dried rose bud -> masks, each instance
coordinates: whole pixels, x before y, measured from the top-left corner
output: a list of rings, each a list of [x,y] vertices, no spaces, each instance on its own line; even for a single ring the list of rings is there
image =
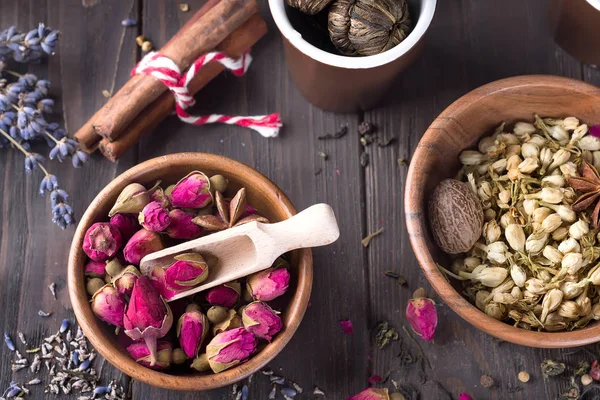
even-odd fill
[[[197,253],[186,253],[175,256],[175,262],[165,270],[165,282],[168,288],[175,291],[181,291],[190,289],[205,281],[208,276],[208,266],[201,255]]]
[[[127,347],[127,350],[137,363],[155,370],[164,370],[169,368],[172,357],[172,353],[173,351],[172,346],[168,341],[160,340],[156,344],[156,356],[154,360],[151,351],[145,342],[136,342]]]
[[[154,287],[160,294],[165,300],[169,300],[180,292],[174,291],[167,287],[164,268],[160,267],[156,267],[152,270],[151,277],[151,282]]]
[[[189,358],[195,358],[198,354],[201,345],[209,330],[209,325],[206,316],[199,311],[199,307],[194,304],[190,304],[183,315],[179,318],[177,326],[177,336],[182,349]]]
[[[591,365],[591,366],[590,370],[588,374],[595,380],[597,381],[600,380],[600,365],[598,362],[598,360],[594,360]]]
[[[148,277],[142,276],[136,280],[129,304],[125,313],[123,320],[125,330],[125,334],[134,340],[144,340],[150,351],[150,365],[153,366],[156,361],[156,341],[166,335],[171,327],[173,322],[173,315],[169,306],[161,297],[157,290],[153,287]]]
[[[284,294],[289,286],[290,276],[289,271],[285,268],[274,269],[273,267],[249,276],[247,280],[247,290],[255,300],[270,301]]]
[[[86,289],[89,295],[92,296],[98,291],[106,285],[104,284],[106,284],[104,280],[100,278],[92,278],[87,280],[86,285]]]
[[[110,285],[105,285],[92,296],[91,303],[91,307],[93,311],[99,318],[108,323],[120,327],[124,327],[124,315],[126,303],[123,297]]]
[[[127,242],[135,232],[137,232],[140,228],[138,221],[135,214],[114,214],[110,219],[110,224],[118,229],[121,233],[123,242]]]
[[[149,231],[145,229],[141,229],[132,236],[125,246],[123,252],[126,261],[131,264],[138,265],[143,257],[151,253],[164,249],[164,246],[159,234]]]
[[[114,205],[108,214],[110,218],[117,213],[131,213],[138,214],[150,201],[150,194],[143,185],[137,183],[133,183],[126,186],[119,195]]]
[[[207,346],[206,351],[209,364],[214,373],[218,373],[238,364],[245,362],[256,350],[257,344],[256,338],[250,333],[243,328],[235,329],[223,332],[215,336]]]
[[[165,232],[168,236],[174,239],[182,239],[186,240],[198,238],[202,235],[202,229],[191,221],[194,217],[194,216],[185,212],[185,211],[178,209],[174,209],[169,212],[169,216],[171,221]]]
[[[249,304],[244,309],[242,313],[242,318],[244,326],[249,332],[253,333],[257,337],[265,339],[269,342],[271,342],[273,336],[283,329],[283,324],[278,312],[274,310],[265,303],[258,301]]]
[[[184,208],[191,208],[195,209],[199,208],[203,208],[209,205],[214,201],[210,189],[210,183],[209,179],[204,173],[197,171],[193,171],[177,183],[170,194],[171,203],[173,207]]]
[[[207,317],[210,323],[215,324],[219,323],[225,320],[228,316],[228,312],[227,308],[219,306],[212,306],[207,312]]]
[[[212,305],[222,306],[223,307],[230,308],[237,304],[239,300],[241,291],[241,285],[237,282],[232,282],[224,284],[211,288],[206,295],[206,300]]]
[[[202,372],[210,370],[210,365],[208,361],[208,357],[206,353],[203,353],[194,359],[191,365],[192,368],[198,371]]]
[[[116,277],[120,275],[124,270],[125,269],[121,263],[118,258],[113,258],[113,259],[107,262],[105,268],[106,273],[111,277]]]
[[[92,278],[103,278],[105,274],[106,263],[92,260],[91,260],[84,266],[84,276]]]
[[[151,201],[155,202],[159,202],[163,208],[168,208],[170,204],[170,202],[164,191],[161,187],[156,187],[154,191],[152,193],[150,197]]]
[[[119,230],[108,223],[94,223],[86,232],[83,243],[83,249],[90,259],[97,261],[105,261],[115,256],[122,244],[122,238]]]
[[[425,340],[432,340],[434,336],[438,321],[437,314],[434,301],[426,297],[425,296],[425,292],[421,287],[413,294],[413,298],[409,302],[406,309],[406,315],[413,330],[416,333]]]
[[[233,329],[243,327],[243,322],[241,317],[237,313],[234,309],[227,310],[227,315],[225,319],[213,325],[213,335],[216,335],[222,332]]]
[[[390,396],[389,396],[387,388],[381,389],[371,387],[366,389],[355,395],[345,400],[390,400]]]
[[[164,208],[160,202],[154,201],[147,204],[139,214],[138,219],[139,222],[142,227],[150,231],[156,232],[160,232],[166,229],[169,225],[171,221],[168,210]]]
[[[139,270],[135,267],[130,265],[119,275],[113,279],[113,285],[117,290],[118,293],[128,296],[131,296],[135,283],[140,276]]]
[[[462,392],[464,393],[460,393],[459,398],[459,400],[473,400],[473,399],[469,394]]]
[[[172,355],[172,360],[175,365],[181,365],[185,363],[188,359],[188,358],[183,349],[179,348],[177,348],[173,350]]]

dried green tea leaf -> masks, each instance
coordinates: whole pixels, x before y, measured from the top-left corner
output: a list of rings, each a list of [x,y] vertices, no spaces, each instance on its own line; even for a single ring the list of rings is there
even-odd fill
[[[566,367],[564,363],[547,359],[542,362],[541,365],[542,372],[545,377],[552,376],[556,376],[562,374],[565,370]]]
[[[384,141],[380,141],[377,143],[378,147],[382,147],[381,148],[389,146],[394,143],[395,143],[397,139],[396,137],[392,137]]]
[[[376,342],[377,348],[381,350],[387,345],[388,345],[390,341],[397,341],[399,338],[398,332],[392,327],[389,327],[389,323],[386,321],[384,321],[379,323],[376,327],[377,332],[376,335]]]
[[[328,134],[320,136],[317,137],[318,140],[338,139],[346,135],[348,130],[347,126],[342,126],[339,131],[333,134]]]
[[[314,175],[317,176],[321,174],[322,172],[322,168],[319,168],[319,169],[315,171]]]
[[[403,158],[398,158],[397,160],[397,164],[400,166],[407,166],[408,164],[407,165],[407,160]]]
[[[588,372],[590,368],[590,363],[586,361],[581,361],[574,372],[576,376],[580,376],[585,374],[588,373]]]
[[[368,247],[372,239],[381,234],[384,230],[384,228],[383,227],[378,230],[377,231],[370,234],[361,241],[361,242],[364,247]]]
[[[364,168],[369,165],[370,159],[370,158],[369,154],[363,151],[360,155],[360,163],[363,168]]]
[[[407,282],[405,278],[402,275],[395,272],[391,270],[388,270],[384,271],[384,273],[385,277],[386,276],[397,280],[399,285],[405,285]]]

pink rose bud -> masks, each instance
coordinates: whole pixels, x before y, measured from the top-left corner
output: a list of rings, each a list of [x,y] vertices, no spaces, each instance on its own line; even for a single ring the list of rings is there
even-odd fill
[[[164,249],[164,246],[159,234],[145,229],[141,229],[132,236],[125,246],[123,253],[126,261],[131,264],[138,265],[143,257],[151,253]]]
[[[156,358],[154,364],[152,361],[152,355],[148,346],[143,342],[136,342],[127,347],[127,350],[137,363],[155,370],[164,370],[169,368],[170,366],[172,355],[172,345],[168,342],[164,340],[159,340],[156,344]]]
[[[154,287],[160,294],[165,300],[169,300],[180,292],[171,289],[167,287],[165,275],[165,269],[161,267],[156,267],[152,270],[151,277],[151,282]]]
[[[434,301],[426,297],[425,296],[425,292],[423,288],[419,288],[414,292],[413,297],[409,302],[406,309],[406,316],[414,332],[420,336],[425,340],[431,340],[434,336],[438,321],[437,313]]]
[[[228,308],[231,308],[238,303],[240,297],[241,289],[241,285],[237,282],[232,282],[224,284],[211,288],[206,295],[206,299],[211,305],[216,306],[220,306]]]
[[[133,290],[135,283],[140,276],[139,270],[135,267],[131,265],[124,269],[122,273],[113,279],[113,285],[117,290],[117,292],[123,295],[130,296]]]
[[[271,268],[258,272],[248,277],[247,282],[247,290],[255,300],[270,301],[284,294],[289,285],[290,277],[289,271],[285,268],[273,269],[275,268]]]
[[[97,261],[90,260],[84,267],[84,275],[91,278],[103,278],[105,274],[106,263]]]
[[[121,233],[123,242],[127,242],[140,228],[138,221],[135,214],[115,214],[110,219],[110,224],[118,229]]]
[[[151,201],[155,201],[160,203],[161,204],[163,208],[168,208],[170,204],[168,197],[165,194],[164,190],[160,187],[156,187],[156,188],[152,193],[150,197]]]
[[[265,303],[257,301],[246,306],[242,313],[242,318],[245,329],[257,337],[265,339],[269,342],[271,342],[273,336],[281,330],[283,326],[281,318],[276,314],[280,314]]]
[[[205,281],[208,276],[208,266],[201,255],[197,253],[185,253],[174,257],[176,261],[165,270],[165,283],[170,290],[180,291],[188,290],[196,286]]]
[[[192,222],[193,216],[180,209],[174,209],[169,212],[169,216],[171,221],[165,232],[168,236],[174,239],[186,239],[184,240],[194,239],[200,237],[203,230]]]
[[[473,399],[468,393],[462,392],[464,393],[460,393],[459,398],[459,400],[473,400]]]
[[[97,261],[105,261],[115,256],[122,244],[122,239],[120,231],[115,227],[107,223],[94,223],[86,232],[83,243],[83,249],[90,259]]]
[[[141,276],[136,281],[131,296],[130,301],[123,319],[125,334],[134,340],[144,340],[150,352],[150,366],[154,365],[156,361],[156,341],[166,335],[171,327],[173,322],[173,315],[169,306],[161,297],[159,293],[152,285],[149,278],[145,276]]]
[[[600,365],[598,362],[598,360],[594,360],[591,365],[590,371],[588,373],[593,379],[597,381],[600,380]]]
[[[215,336],[207,346],[206,351],[209,364],[214,373],[218,373],[238,364],[245,362],[256,350],[257,346],[257,340],[251,333],[242,328],[237,328],[220,333]]]
[[[156,201],[153,201],[146,205],[143,210],[139,214],[138,220],[142,227],[150,231],[156,232],[160,232],[166,229],[169,225],[171,221],[168,210],[162,207],[162,204]]]
[[[209,179],[203,172],[195,171],[189,174],[178,182],[173,189],[170,194],[171,203],[173,207],[184,208],[192,208],[194,209],[203,208],[209,205],[213,202],[213,198],[210,189]]]
[[[383,389],[371,388],[367,388],[359,393],[345,400],[390,400],[390,396],[389,396],[387,387]]]
[[[595,137],[600,138],[600,125],[593,125],[589,128],[589,132],[591,136]]]
[[[209,330],[209,324],[206,316],[199,311],[199,307],[194,304],[190,304],[183,315],[179,318],[177,326],[177,334],[181,347],[189,359],[197,357],[201,345]]]
[[[108,323],[120,327],[124,327],[124,315],[126,303],[123,297],[110,285],[105,285],[92,296],[91,303],[91,307],[93,311],[99,318]]]

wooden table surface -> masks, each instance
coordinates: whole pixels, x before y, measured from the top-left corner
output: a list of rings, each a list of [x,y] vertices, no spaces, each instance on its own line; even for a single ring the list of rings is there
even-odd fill
[[[279,111],[286,126],[278,139],[267,140],[248,130],[227,126],[191,127],[171,118],[114,165],[97,155],[81,171],[55,163],[49,164],[71,196],[76,215],[80,216],[99,190],[117,175],[137,163],[160,155],[185,151],[199,151],[225,155],[252,166],[273,180],[300,209],[318,202],[330,203],[337,213],[343,236],[335,245],[314,250],[315,279],[311,304],[297,334],[270,366],[278,373],[297,382],[305,389],[298,399],[312,399],[312,387],[319,386],[331,400],[343,399],[365,388],[370,374],[384,375],[391,369],[399,369],[394,378],[419,392],[421,400],[455,398],[466,390],[477,399],[556,399],[569,385],[568,376],[544,379],[538,365],[548,357],[574,366],[581,360],[593,361],[597,347],[559,350],[532,349],[500,342],[468,325],[444,304],[438,306],[440,322],[434,343],[419,341],[430,364],[421,371],[415,366],[402,367],[400,355],[417,355],[419,350],[403,333],[405,303],[420,285],[431,291],[418,266],[408,241],[403,214],[403,195],[407,167],[396,165],[399,157],[409,159],[424,130],[442,110],[461,95],[485,83],[508,76],[537,73],[564,75],[600,85],[600,71],[582,65],[555,45],[547,25],[546,0],[441,0],[419,61],[399,77],[382,106],[366,113],[341,115],[323,112],[307,103],[296,90],[286,67],[281,40],[268,12],[266,0],[258,0],[271,31],[253,50],[255,61],[244,78],[223,74],[198,95],[199,113],[260,114]],[[41,21],[63,32],[57,54],[42,65],[29,67],[31,71],[51,80],[60,118],[72,134],[106,101],[101,91],[120,88],[140,55],[134,39],[141,32],[160,48],[201,5],[203,0],[187,0],[191,12],[180,12],[177,0],[0,0],[0,26],[27,29]],[[66,288],[67,254],[74,228],[62,231],[51,223],[49,204],[36,192],[41,175],[25,176],[22,154],[4,149],[0,153],[0,332],[23,332],[35,341],[55,331],[63,318],[74,319]],[[105,379],[117,379],[130,388],[134,399],[231,399],[231,387],[204,393],[170,392],[129,380],[108,363],[100,363]],[[389,148],[368,147],[372,163],[363,170],[359,162],[360,146],[357,125],[363,120],[375,123],[383,137],[398,136],[398,143]],[[378,351],[370,330],[383,319],[401,332],[400,340]],[[0,387],[5,388],[11,380],[22,382],[30,378],[29,372],[10,372],[11,355],[3,344],[0,348]],[[259,374],[249,383],[250,399],[266,399],[271,388],[267,377]],[[350,133],[342,140],[318,141],[315,137],[335,130],[346,124]],[[365,250],[360,244],[361,238],[385,225],[385,232]],[[409,285],[402,287],[382,273],[390,268],[406,276]],[[352,319],[355,333],[344,336],[338,321],[343,319]],[[497,383],[491,390],[480,386],[480,375],[491,374]],[[128,17],[138,20],[137,28],[123,29],[120,21]],[[521,385],[516,376],[523,369],[532,375],[531,382]],[[59,298],[55,301],[46,287],[56,281]],[[38,309],[54,312],[45,320],[37,316]],[[32,398],[44,398],[40,387],[34,390]],[[322,151],[330,155],[326,162],[317,154]]]

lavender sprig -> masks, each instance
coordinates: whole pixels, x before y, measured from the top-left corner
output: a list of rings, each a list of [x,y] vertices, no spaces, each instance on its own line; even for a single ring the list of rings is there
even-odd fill
[[[40,194],[44,196],[49,193],[53,222],[63,229],[75,222],[72,208],[67,202],[68,194],[59,187],[57,178],[44,167],[45,158],[41,154],[31,151],[32,144],[37,141],[44,141],[50,148],[48,155],[49,160],[56,159],[61,162],[70,157],[74,167],[78,168],[88,160],[88,155],[79,149],[77,142],[69,138],[64,130],[56,123],[47,121],[47,117],[53,112],[54,102],[48,95],[50,82],[29,73],[22,75],[7,69],[7,63],[11,58],[18,62],[38,62],[44,53],[54,54],[60,32],[48,28],[42,23],[37,28],[22,34],[13,27],[0,32],[0,148],[9,146],[23,153],[25,169],[27,174],[39,169],[45,174],[40,184]]]

